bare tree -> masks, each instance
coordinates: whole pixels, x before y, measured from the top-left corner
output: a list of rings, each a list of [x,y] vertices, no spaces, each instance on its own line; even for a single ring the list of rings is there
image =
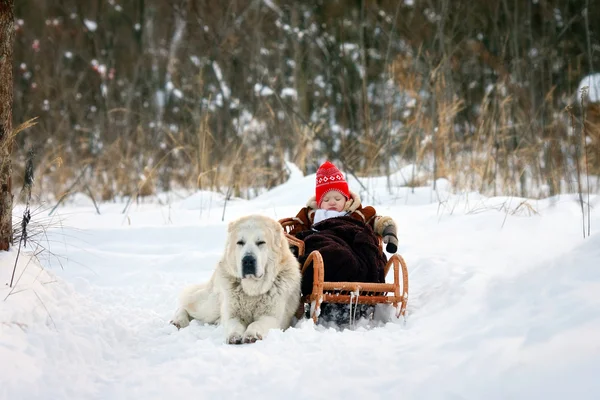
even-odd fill
[[[13,77],[12,67],[14,32],[14,0],[0,0],[0,251],[8,251],[12,241],[12,205],[13,201],[11,180],[12,126]]]

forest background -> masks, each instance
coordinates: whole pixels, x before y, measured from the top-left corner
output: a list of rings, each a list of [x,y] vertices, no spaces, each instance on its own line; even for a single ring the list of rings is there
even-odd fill
[[[484,194],[541,197],[596,188],[600,167],[600,89],[582,89],[600,64],[600,43],[597,30],[600,7],[587,0],[332,0],[328,1],[246,0],[93,0],[17,0],[15,4],[14,90],[13,127],[35,117],[35,124],[17,134],[13,154],[13,191],[21,189],[28,158],[35,171],[34,199],[56,201],[77,190],[100,202],[176,189],[219,190],[248,199],[287,180],[286,160],[295,163],[305,174],[312,173],[327,158],[353,176],[393,175],[404,166],[414,166],[403,182],[416,187],[445,177],[458,190],[476,190]]]

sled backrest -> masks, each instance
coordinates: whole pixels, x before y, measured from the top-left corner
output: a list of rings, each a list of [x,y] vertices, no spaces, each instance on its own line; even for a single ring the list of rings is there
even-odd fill
[[[284,230],[285,234],[290,246],[290,248],[296,257],[304,255],[304,243],[302,240],[298,239],[289,233],[294,229],[296,222],[293,218],[286,218],[278,220]]]

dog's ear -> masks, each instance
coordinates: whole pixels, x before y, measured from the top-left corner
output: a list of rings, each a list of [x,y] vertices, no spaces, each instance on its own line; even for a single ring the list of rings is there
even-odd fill
[[[281,246],[281,239],[280,232],[278,231],[282,230],[282,228],[278,221],[273,220],[270,222],[271,228],[271,232],[273,239],[273,246],[277,248]]]
[[[234,230],[233,225],[234,227],[234,222],[229,222],[227,226],[227,229],[225,237],[225,246],[228,247],[230,241],[231,235]]]
[[[275,233],[276,239],[276,245],[281,251],[281,255],[285,254],[285,253],[290,251],[289,244],[283,227],[278,223],[277,224],[277,229]]]
[[[231,221],[230,223],[229,221],[228,228],[227,232],[230,233],[233,231],[233,226],[234,228],[235,221]]]
[[[267,237],[269,238],[270,244],[274,249],[279,249],[281,245],[281,239],[279,235],[280,226],[281,226],[278,222],[269,218],[265,220],[266,224],[265,224],[268,228],[268,232]]]
[[[228,224],[227,233],[225,236],[225,247],[226,251],[224,253],[229,254],[233,251],[232,247],[235,242],[233,235],[236,229],[236,225],[237,225],[236,221],[233,221]]]

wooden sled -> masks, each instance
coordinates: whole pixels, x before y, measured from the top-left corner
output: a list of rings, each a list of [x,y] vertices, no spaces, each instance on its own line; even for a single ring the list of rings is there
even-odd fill
[[[313,263],[314,276],[312,293],[302,297],[299,312],[303,313],[305,304],[309,304],[313,321],[317,323],[320,312],[321,303],[374,304],[391,304],[396,310],[396,317],[405,317],[408,297],[408,273],[405,261],[400,255],[394,254],[388,259],[384,272],[385,277],[393,266],[394,276],[394,283],[350,282],[324,282],[324,265],[322,257],[319,251],[315,250],[308,257],[301,267],[302,276],[309,265]],[[297,256],[304,255],[304,242],[289,234],[296,222],[293,218],[279,219],[290,245],[297,248]],[[383,242],[380,237],[380,248],[383,253]]]

